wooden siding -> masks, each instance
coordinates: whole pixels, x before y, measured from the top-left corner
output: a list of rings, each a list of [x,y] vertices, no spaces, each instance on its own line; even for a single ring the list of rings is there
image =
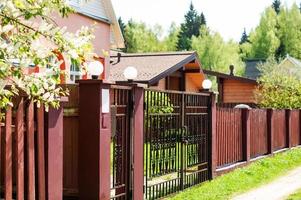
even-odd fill
[[[223,102],[226,103],[255,103],[255,101],[254,92],[256,88],[256,84],[249,83],[245,83],[240,81],[234,80],[224,79],[223,82]]]
[[[187,73],[186,76],[186,82],[185,87],[186,85],[186,91],[191,92],[199,92],[202,87],[202,83],[205,78],[203,73]]]
[[[103,0],[93,0],[85,2],[86,1],[78,0],[70,0],[70,5],[77,11],[84,14],[88,15],[92,17],[106,19],[108,20],[108,16],[106,12]]]

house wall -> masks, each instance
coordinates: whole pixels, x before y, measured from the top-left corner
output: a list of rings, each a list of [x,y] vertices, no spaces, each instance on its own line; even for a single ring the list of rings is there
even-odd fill
[[[58,16],[54,17],[57,24],[61,27],[67,27],[67,31],[75,33],[78,30],[83,26],[93,26],[95,38],[93,41],[93,45],[94,51],[97,55],[103,57],[103,55],[102,51],[104,50],[108,52],[110,51],[110,36],[111,38],[110,29],[110,24],[104,22],[98,21],[83,15],[75,13],[76,14],[71,14],[66,18],[62,18]],[[105,73],[107,78],[109,75],[109,65],[110,67],[109,60],[108,56],[105,60]],[[69,70],[70,65],[68,63],[65,70]]]
[[[153,86],[148,87],[152,89],[165,90],[166,85],[166,81],[165,78],[163,79],[161,79],[158,84],[159,85]]]
[[[186,84],[185,82],[186,91],[189,92],[199,92],[201,88],[202,89],[201,85],[205,77],[204,78],[204,74],[198,73],[188,73],[184,75],[186,76],[185,78]]]
[[[223,82],[223,103],[256,103],[255,101],[255,97],[254,92],[256,88],[257,85],[252,83],[247,83],[235,80],[224,79]]]

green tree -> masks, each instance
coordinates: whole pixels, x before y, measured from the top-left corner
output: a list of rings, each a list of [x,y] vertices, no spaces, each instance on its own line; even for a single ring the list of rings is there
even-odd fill
[[[158,30],[157,28],[157,32],[148,27],[143,23],[134,22],[133,20],[130,20],[126,26],[125,31],[125,39],[127,43],[126,48],[126,52],[130,53],[145,52],[156,52],[161,50],[162,46],[158,38]]]
[[[272,7],[278,15],[280,12],[281,5],[281,1],[279,0],[274,0],[273,4],[272,2]]]
[[[175,23],[172,23],[169,29],[168,35],[164,38],[162,42],[163,44],[162,52],[163,51],[176,51],[177,49],[178,35],[180,30],[179,27],[177,27]]]
[[[278,32],[278,37],[282,43],[281,48],[278,52],[279,57],[283,57],[287,54],[288,54],[294,57],[301,59],[301,39],[300,41],[301,35],[301,14],[297,5],[293,3],[293,5],[290,9],[288,8],[282,8],[279,14],[278,19],[278,23],[279,27]]]
[[[189,10],[185,15],[185,21],[181,25],[179,36],[178,35],[179,39],[177,45],[177,49],[180,50],[190,50],[191,48],[191,40],[192,36],[199,36],[200,32],[199,32],[201,25],[205,25],[206,23],[205,17],[204,14],[199,15],[197,11],[195,9],[192,3],[191,4]]]
[[[261,72],[262,76],[258,79],[259,85],[255,93],[256,99],[260,106],[266,108],[291,109],[301,109],[301,92],[300,69],[297,73],[295,70],[293,72],[291,69],[279,66],[279,63],[273,58],[269,58],[267,62],[260,67]]]
[[[249,37],[246,32],[246,31],[245,27],[243,32],[239,43],[240,45],[245,43],[249,41],[248,39]]]
[[[119,16],[118,21],[123,37],[125,34],[125,30],[126,26],[123,21],[121,17],[120,18]]]
[[[238,44],[232,41],[225,42],[219,33],[210,31],[205,25],[201,27],[200,35],[197,37],[194,36],[192,39],[192,49],[196,50],[199,56],[202,63],[203,68],[211,70],[218,71],[226,73],[229,73],[229,65],[233,64],[235,67],[235,75],[242,75],[244,70],[244,65],[240,57],[239,53],[240,49]]]
[[[273,8],[268,7],[262,15],[261,18],[259,26],[253,31],[250,34],[249,39],[250,43],[243,46],[243,54],[248,57],[255,58],[267,58],[274,55],[280,44],[280,41],[277,36],[277,15]]]

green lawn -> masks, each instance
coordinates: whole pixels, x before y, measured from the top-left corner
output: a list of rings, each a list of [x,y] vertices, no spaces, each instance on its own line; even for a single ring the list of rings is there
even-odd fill
[[[300,188],[297,192],[289,196],[286,200],[301,200],[301,190]]]
[[[247,167],[240,169],[238,169],[232,172],[217,178],[212,181],[207,182],[184,191],[172,197],[166,198],[172,200],[220,200],[229,199],[235,195],[245,192],[251,189],[259,186],[269,182],[278,177],[286,173],[290,170],[296,167],[301,165],[301,149],[300,148],[281,153],[280,153],[272,157],[256,161]]]

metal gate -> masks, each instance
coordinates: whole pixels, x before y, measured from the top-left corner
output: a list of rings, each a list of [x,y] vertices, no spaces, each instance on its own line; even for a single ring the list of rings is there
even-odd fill
[[[126,200],[131,198],[131,193],[130,182],[132,174],[130,169],[132,159],[131,142],[131,134],[132,106],[132,88],[125,86],[119,86],[113,85],[111,91],[111,114],[112,118],[111,123],[112,134],[111,145],[111,199],[118,200]]]
[[[145,142],[144,147],[145,183],[145,199],[157,199],[200,183],[209,179],[209,138],[210,122],[210,94],[176,92],[174,91],[160,91],[147,89],[145,92],[145,113],[144,124],[145,128],[144,133]]]

